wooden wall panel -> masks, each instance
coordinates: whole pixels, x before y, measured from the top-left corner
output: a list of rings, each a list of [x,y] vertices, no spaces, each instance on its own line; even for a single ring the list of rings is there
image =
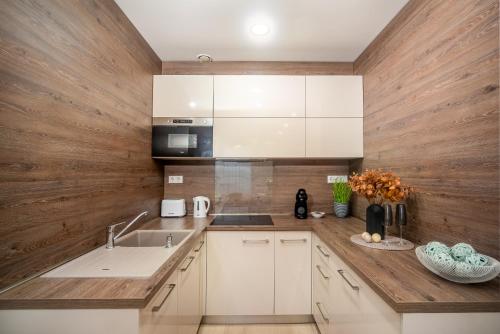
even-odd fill
[[[104,243],[105,239],[105,226],[129,218],[143,210],[149,210],[152,217],[158,216],[163,184],[162,167],[151,160],[152,75],[161,73],[161,62],[114,2],[103,0],[89,1],[42,0],[38,1],[6,0],[0,4],[0,142],[0,289]]]
[[[399,174],[403,180],[417,188],[416,196],[408,203],[412,219],[408,226],[407,237],[420,243],[436,240],[452,243],[462,241],[469,242],[482,252],[499,257],[500,230],[499,217],[499,61],[499,9],[497,0],[437,1],[418,1],[412,0],[355,62],[355,73],[364,75],[364,160],[352,162],[351,169],[380,168],[391,169]],[[363,218],[367,203],[363,200],[356,200],[354,207],[355,216]]]
[[[315,160],[268,160],[264,162],[254,162],[236,161],[180,162],[170,161],[165,167],[164,198],[186,198],[188,213],[193,211],[192,197],[199,195],[208,196],[211,200],[212,206],[211,213],[243,213],[247,212],[256,213],[265,213],[288,214],[293,213],[296,192],[300,188],[305,188],[309,196],[309,209],[330,212],[333,204],[330,185],[326,183],[328,175],[347,175],[349,167],[347,161]],[[236,177],[232,180],[222,179],[221,174],[217,175],[216,170],[222,171],[221,167],[215,164],[229,163],[224,168],[226,175],[231,174],[227,169],[233,169]],[[168,184],[168,175],[184,175],[184,184]],[[242,173],[239,168],[250,168],[249,173]],[[249,189],[252,191],[236,191],[239,187],[244,190]],[[227,184],[221,186],[221,181]]]
[[[211,74],[224,75],[237,75],[250,74],[254,75],[258,74],[265,75],[353,75],[353,63],[345,62],[289,62],[267,61],[216,61],[212,63],[201,63],[193,61],[174,61],[172,62],[164,61],[162,65],[162,73],[171,75],[178,74],[190,74],[207,75]]]

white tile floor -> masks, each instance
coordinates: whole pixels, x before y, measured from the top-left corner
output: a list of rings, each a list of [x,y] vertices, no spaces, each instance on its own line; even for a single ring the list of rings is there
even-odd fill
[[[230,324],[226,325],[202,325],[197,334],[318,334],[315,324],[257,324],[237,325]]]

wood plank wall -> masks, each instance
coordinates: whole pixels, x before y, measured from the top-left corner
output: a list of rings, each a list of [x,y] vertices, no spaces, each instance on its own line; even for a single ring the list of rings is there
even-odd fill
[[[105,226],[133,216],[143,210],[149,210],[152,217],[157,216],[163,189],[163,166],[155,163],[151,157],[152,75],[161,73],[161,62],[114,2],[106,0],[81,1],[51,0],[3,0],[0,8],[0,289],[53,265],[103,244],[105,240]]]
[[[499,9],[497,0],[434,1],[430,0],[412,0],[361,55],[355,62],[354,72],[364,76],[364,160],[352,163],[351,169],[380,168],[392,169],[400,175],[404,181],[417,187],[417,195],[408,203],[412,219],[408,226],[407,237],[421,243],[431,240],[441,240],[452,244],[461,241],[469,242],[482,252],[499,257],[499,88]],[[354,204],[354,215],[363,218],[367,202],[359,200]]]
[[[267,61],[215,61],[211,63],[201,63],[193,61],[164,61],[162,64],[162,74],[201,75],[255,75],[259,74],[266,75],[353,75],[353,62],[289,62]]]

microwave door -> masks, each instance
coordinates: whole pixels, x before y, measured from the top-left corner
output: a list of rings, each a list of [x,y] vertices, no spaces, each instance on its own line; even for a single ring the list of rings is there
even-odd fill
[[[180,126],[166,126],[161,125],[157,126],[153,126],[153,157],[212,157],[212,127]]]

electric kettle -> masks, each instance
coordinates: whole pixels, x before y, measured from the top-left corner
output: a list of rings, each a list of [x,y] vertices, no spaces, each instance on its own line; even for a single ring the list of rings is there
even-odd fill
[[[202,196],[197,196],[193,198],[193,206],[194,204],[193,212],[193,216],[196,218],[202,218],[207,217],[207,214],[210,208],[210,201],[208,197]],[[206,206],[205,204],[206,201]]]

